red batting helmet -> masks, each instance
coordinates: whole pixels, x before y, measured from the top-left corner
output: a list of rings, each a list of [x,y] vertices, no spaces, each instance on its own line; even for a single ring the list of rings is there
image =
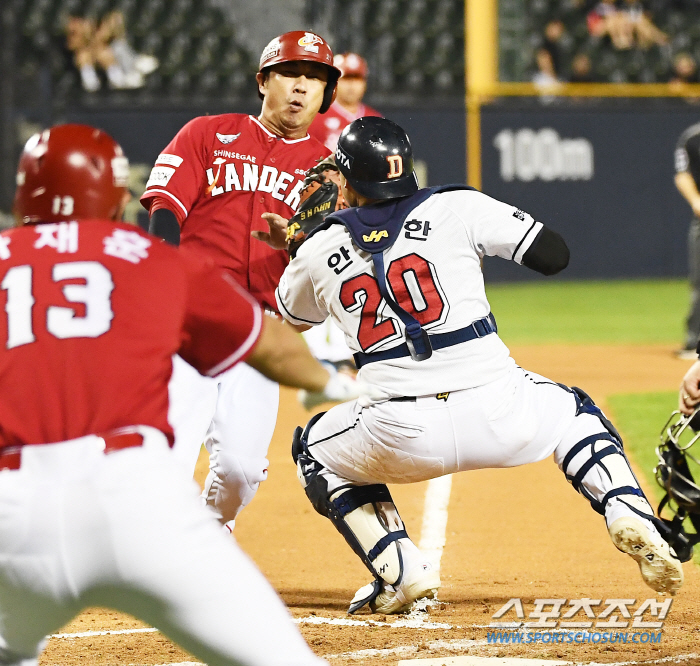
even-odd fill
[[[368,75],[368,66],[366,60],[356,53],[348,52],[347,53],[336,55],[334,59],[334,64],[341,72],[341,76],[346,77],[356,77],[366,79]]]
[[[300,31],[291,31],[277,37],[270,41],[263,51],[260,59],[259,68],[260,72],[276,64],[293,61],[308,61],[320,63],[328,67],[328,79],[319,113],[325,113],[335,98],[337,81],[341,74],[340,70],[334,66],[334,60],[331,48],[321,37],[312,32]]]
[[[90,218],[114,219],[128,187],[129,164],[120,146],[105,132],[86,125],[66,124],[53,127],[31,137],[27,142],[20,158],[17,174],[17,185],[14,202],[14,211],[21,224]]]

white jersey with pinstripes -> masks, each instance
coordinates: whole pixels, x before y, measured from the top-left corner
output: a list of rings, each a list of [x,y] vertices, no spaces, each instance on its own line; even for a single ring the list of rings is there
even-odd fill
[[[542,224],[523,211],[476,191],[457,190],[434,194],[410,212],[396,241],[384,254],[387,287],[395,300],[416,318],[430,335],[458,330],[489,314],[490,308],[485,291],[481,262],[483,256],[496,256],[522,263],[523,256],[542,229]],[[318,325],[330,314],[344,333],[348,345],[353,352],[378,352],[398,346],[405,341],[405,327],[381,296],[370,254],[359,250],[352,242],[348,231],[339,223],[318,232],[303,244],[285,271],[276,292],[279,311],[292,323]],[[360,377],[373,386],[377,398],[426,395],[484,385],[506,374],[512,365],[507,347],[495,333],[435,351],[430,359],[419,362],[407,357],[370,363],[361,368]]]

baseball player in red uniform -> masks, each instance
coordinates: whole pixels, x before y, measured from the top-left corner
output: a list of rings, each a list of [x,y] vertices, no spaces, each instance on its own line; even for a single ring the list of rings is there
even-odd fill
[[[310,652],[272,588],[199,500],[197,486],[171,453],[173,434],[166,417],[172,356],[177,353],[201,373],[215,377],[242,360],[274,379],[318,392],[331,378],[294,333],[263,314],[257,302],[209,261],[177,250],[129,225],[118,222],[128,199],[128,163],[119,146],[104,132],[82,125],[62,125],[30,138],[19,161],[15,210],[20,227],[0,233],[0,373],[4,388],[0,409],[0,664],[35,665],[45,638],[87,606],[107,606],[141,617],[209,665],[325,664]]]
[[[289,218],[297,207],[305,171],[330,152],[306,132],[317,112],[325,113],[332,104],[340,71],[333,66],[333,53],[324,39],[310,32],[297,31],[284,34],[272,40],[263,51],[257,78],[262,105],[261,115],[229,114],[196,118],[183,127],[157,159],[141,201],[150,211],[152,232],[203,259],[210,260],[248,290],[265,309],[276,312],[274,289],[287,263],[287,254],[251,240],[251,233],[264,233],[268,227],[262,215],[270,211]],[[210,454],[210,471],[203,494],[229,527],[240,509],[250,501],[267,474],[267,450],[275,425],[279,396],[278,385],[243,364],[221,376],[216,383],[199,378],[185,365],[178,361],[171,387],[172,417],[176,434],[176,451],[192,470],[203,440]]]
[[[379,112],[362,102],[367,86],[368,67],[366,60],[356,53],[346,53],[335,56],[334,64],[341,72],[341,76],[338,82],[336,98],[325,115],[316,117],[309,128],[310,135],[325,145],[329,150],[334,151],[339,137],[343,129],[354,120],[366,116],[382,116]]]

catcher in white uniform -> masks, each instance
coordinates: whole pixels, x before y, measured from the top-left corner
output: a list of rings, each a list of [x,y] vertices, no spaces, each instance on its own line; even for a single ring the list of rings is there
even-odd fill
[[[335,156],[343,194],[351,208],[332,213],[316,228],[303,230],[305,238],[283,275],[276,294],[280,313],[299,329],[323,323],[329,314],[344,332],[359,369],[359,377],[373,389],[373,397],[338,405],[294,433],[293,452],[302,484],[315,509],[331,521],[374,576],[374,582],[358,591],[349,608],[351,614],[368,603],[375,613],[404,612],[417,598],[434,596],[440,585],[439,575],[409,538],[385,483],[417,482],[464,470],[512,466],[539,461],[551,455],[568,480],[605,519],[613,544],[638,562],[644,581],[658,592],[675,593],[683,583],[682,566],[667,542],[668,529],[656,518],[629,465],[618,432],[586,393],[519,368],[499,337],[485,292],[480,260],[486,255],[512,260],[548,276],[567,266],[570,253],[561,237],[524,212],[462,185],[418,190],[409,138],[399,126],[384,118],[360,118],[342,133]],[[289,236],[298,235],[302,206],[289,226]],[[271,235],[280,234],[287,221],[275,220]],[[314,207],[323,210],[317,196]]]

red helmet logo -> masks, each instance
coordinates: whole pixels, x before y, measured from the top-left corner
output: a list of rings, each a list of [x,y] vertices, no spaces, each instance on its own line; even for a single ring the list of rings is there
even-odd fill
[[[315,53],[319,53],[319,48],[316,44],[324,44],[323,39],[313,33],[307,32],[306,31],[305,35],[298,40],[298,44],[303,47],[306,51]]]

